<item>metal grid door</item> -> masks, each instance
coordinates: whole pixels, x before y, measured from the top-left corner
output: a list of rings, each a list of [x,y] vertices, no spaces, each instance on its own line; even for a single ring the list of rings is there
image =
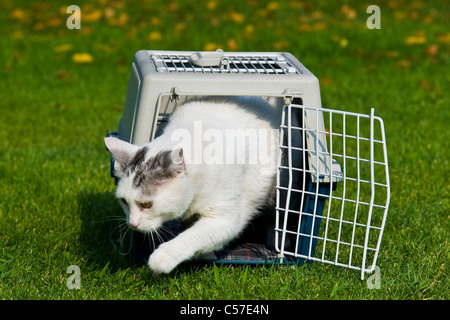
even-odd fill
[[[318,261],[361,271],[361,280],[366,272],[373,272],[377,259],[389,205],[390,189],[387,154],[384,128],[382,119],[374,116],[373,108],[370,115],[320,108],[314,108],[292,104],[284,107],[281,125],[281,149],[278,167],[276,220],[275,224],[276,248],[280,254],[299,260]]]

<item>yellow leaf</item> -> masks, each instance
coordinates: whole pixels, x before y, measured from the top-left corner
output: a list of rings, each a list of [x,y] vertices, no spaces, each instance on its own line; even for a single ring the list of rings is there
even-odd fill
[[[438,35],[436,38],[438,42],[450,44],[450,33],[448,33],[444,35]]]
[[[108,20],[110,25],[115,26],[125,26],[128,20],[128,14],[124,12],[122,12],[117,19],[111,18]]]
[[[181,32],[182,31],[186,28],[186,24],[182,22],[178,22],[180,23],[175,24],[174,28],[177,32]]]
[[[407,18],[407,12],[403,11],[395,11],[394,14],[395,19],[399,20],[403,20],[403,19]]]
[[[434,20],[433,16],[429,15],[425,17],[424,16],[423,20],[422,20],[424,24],[429,24],[434,21]]]
[[[243,22],[245,19],[244,15],[241,14],[237,12],[234,11],[230,13],[230,17],[234,22],[239,23]]]
[[[411,36],[407,37],[405,41],[407,45],[411,45],[422,44],[426,43],[426,37],[423,35],[413,35],[415,36]]]
[[[217,44],[213,43],[206,43],[204,47],[204,50],[207,51],[214,51],[221,47]]]
[[[102,16],[102,11],[100,10],[94,10],[94,11],[87,13],[82,12],[81,17],[82,21],[85,22],[94,22],[99,20]]]
[[[348,40],[345,38],[341,38],[339,41],[339,45],[343,48],[345,48],[348,44]]]
[[[349,19],[353,19],[356,18],[356,11],[349,6],[347,5],[345,5],[341,7],[341,13]]]
[[[61,44],[63,45],[59,45],[55,47],[54,48],[54,52],[57,53],[69,51],[73,49],[73,45],[71,44]]]
[[[81,64],[85,64],[92,63],[94,59],[92,55],[88,53],[77,53],[72,56],[72,60],[76,63]]]
[[[327,24],[324,22],[318,21],[313,24],[313,29],[316,30],[323,30],[327,29]]]
[[[23,21],[28,19],[28,15],[24,10],[20,9],[14,9],[11,14],[12,18]]]
[[[44,27],[46,27],[44,22],[42,21],[38,21],[34,26],[35,30],[42,30],[46,28]]]
[[[57,17],[56,17],[49,19],[47,23],[48,23],[49,26],[56,27],[62,25],[63,22],[61,18]]]
[[[247,25],[245,28],[245,32],[250,33],[252,33],[254,30],[255,29],[253,25],[251,24]]]
[[[22,38],[24,34],[23,33],[22,31],[18,30],[19,31],[14,31],[11,35],[11,37],[17,39]]]
[[[302,25],[301,23],[297,29],[300,31],[309,31],[311,30],[311,26],[309,24],[303,23]]]
[[[174,11],[178,10],[179,6],[176,2],[171,2],[170,4],[169,2],[167,9],[170,11]]]
[[[278,2],[274,1],[273,1],[267,4],[267,10],[272,11],[278,10],[280,8],[280,4]]]
[[[289,42],[287,41],[279,41],[274,43],[274,48],[277,50],[287,50],[289,46]]]
[[[60,15],[64,16],[67,15],[67,10],[68,6],[66,5],[62,6],[60,6],[59,11],[58,9]]]
[[[156,26],[157,25],[161,25],[162,22],[160,18],[158,17],[152,17],[150,20],[151,24]]]
[[[211,0],[207,2],[207,9],[209,10],[213,10],[215,9],[217,5],[217,1],[215,0]]]
[[[162,38],[162,34],[158,31],[152,31],[149,35],[148,37],[150,41],[157,41],[161,39]]]
[[[399,61],[396,65],[397,67],[404,68],[409,68],[411,66],[411,62],[407,60],[403,60]]]

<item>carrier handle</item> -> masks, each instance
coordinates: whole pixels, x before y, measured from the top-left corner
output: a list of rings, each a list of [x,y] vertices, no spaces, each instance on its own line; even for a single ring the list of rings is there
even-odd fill
[[[218,66],[227,69],[229,62],[228,58],[224,57],[224,53],[222,49],[218,49],[217,51],[205,51],[192,53],[189,58],[189,61],[193,64],[197,66],[204,67],[209,67]]]

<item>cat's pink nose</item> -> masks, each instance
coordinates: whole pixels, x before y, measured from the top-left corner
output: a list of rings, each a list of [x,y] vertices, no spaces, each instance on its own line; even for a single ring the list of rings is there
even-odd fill
[[[139,222],[134,222],[130,221],[129,224],[130,227],[134,229],[137,229],[138,225],[139,227]]]

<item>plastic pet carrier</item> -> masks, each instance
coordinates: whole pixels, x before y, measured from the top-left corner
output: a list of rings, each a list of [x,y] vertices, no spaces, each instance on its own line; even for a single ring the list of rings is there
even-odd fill
[[[202,262],[253,264],[282,263],[301,264],[305,262],[319,261],[360,271],[362,280],[366,272],[372,272],[376,264],[389,205],[390,189],[386,145],[383,121],[374,115],[374,110],[368,115],[322,108],[318,79],[290,53],[208,52],[168,51],[142,50],[136,53],[131,70],[125,106],[118,130],[107,134],[137,145],[142,145],[155,138],[175,108],[187,99],[213,96],[230,97],[261,97],[271,104],[281,112],[279,155],[276,191],[276,206],[258,217],[247,228],[243,235],[221,250],[196,258]],[[146,260],[158,244],[151,236],[132,231],[133,250],[136,258]],[[171,230],[162,241],[174,236],[183,230],[183,225],[178,222],[168,222],[165,228]],[[114,176],[114,159],[111,157],[111,175]]]

